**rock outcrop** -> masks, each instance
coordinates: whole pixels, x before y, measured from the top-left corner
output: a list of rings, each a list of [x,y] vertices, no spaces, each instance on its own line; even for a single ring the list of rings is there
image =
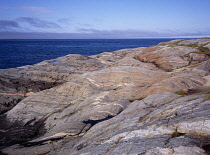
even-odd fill
[[[1,82],[1,93],[5,98],[1,105],[6,107],[6,101],[15,101],[0,117],[0,138],[1,152],[5,154],[17,155],[30,154],[68,155],[89,154],[99,155],[126,154],[144,154],[149,155],[158,154],[163,155],[174,154],[186,154],[192,155],[209,154],[210,150],[210,98],[208,90],[210,86],[208,83],[210,52],[209,48],[210,39],[205,38],[201,39],[181,40],[175,40],[163,43],[156,46],[145,48],[126,49],[112,52],[107,52],[88,57],[80,55],[70,55],[52,60],[48,60],[35,65],[12,69],[0,70]],[[20,95],[21,90],[24,95]],[[27,94],[29,91],[34,93]],[[203,90],[205,84],[205,93]]]
[[[30,65],[16,68],[0,70],[0,113],[4,113],[14,107],[17,103],[19,101],[33,93],[38,92],[42,90],[48,89],[71,80],[79,76],[84,73],[99,70],[105,66],[97,60],[93,58],[81,55],[72,54],[66,56],[51,60],[47,60],[40,63],[34,65]]]

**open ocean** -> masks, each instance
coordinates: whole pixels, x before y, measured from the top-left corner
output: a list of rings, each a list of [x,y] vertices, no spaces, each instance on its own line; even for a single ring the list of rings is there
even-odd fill
[[[37,40],[0,40],[0,69],[12,68],[27,65],[38,63],[44,60],[52,59],[70,54],[80,54],[90,56],[88,55],[93,55],[98,54],[104,52],[109,52],[113,51],[128,48],[147,47],[159,44],[157,43],[173,40],[171,37],[166,39],[67,39],[63,40],[61,39],[57,40],[55,39],[51,40],[47,39]]]

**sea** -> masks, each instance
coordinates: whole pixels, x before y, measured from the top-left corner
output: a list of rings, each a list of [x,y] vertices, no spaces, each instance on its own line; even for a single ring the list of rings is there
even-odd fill
[[[48,39],[32,40],[34,39],[26,40],[22,39],[8,40],[0,40],[0,69],[14,68],[26,65],[30,65],[38,63],[44,60],[52,59],[70,54],[80,54],[88,56],[93,55],[99,54],[103,52],[111,52],[117,50],[130,48],[145,47],[156,45],[161,42],[170,41],[176,38],[159,38],[157,39],[57,39]]]

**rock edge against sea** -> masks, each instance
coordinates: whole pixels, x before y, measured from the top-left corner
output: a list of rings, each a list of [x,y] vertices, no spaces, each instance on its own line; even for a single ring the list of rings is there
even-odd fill
[[[94,56],[70,55],[51,60],[47,60],[37,64],[9,69],[4,69],[0,70],[0,146],[0,150],[2,154],[16,155],[36,155],[40,154],[57,155],[76,155],[80,154],[89,155],[139,154],[152,155],[166,155],[170,154],[175,155],[202,155],[210,154],[210,38],[203,38],[199,39],[182,39],[161,43],[155,46],[145,48],[125,49],[112,52],[105,52]]]

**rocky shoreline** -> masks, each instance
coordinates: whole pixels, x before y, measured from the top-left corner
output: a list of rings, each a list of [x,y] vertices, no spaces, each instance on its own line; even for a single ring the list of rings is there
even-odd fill
[[[182,39],[161,43],[155,46],[145,48],[125,49],[112,52],[106,52],[96,55],[91,56],[75,55],[69,55],[51,60],[47,60],[37,64],[9,69],[0,69],[0,148],[1,154],[20,155],[27,154],[36,155],[40,154],[57,155],[70,155],[86,154],[84,155],[141,154],[151,155],[156,154],[164,155],[173,154],[187,154],[191,155],[210,154],[210,44],[210,38],[204,38],[200,39]]]

